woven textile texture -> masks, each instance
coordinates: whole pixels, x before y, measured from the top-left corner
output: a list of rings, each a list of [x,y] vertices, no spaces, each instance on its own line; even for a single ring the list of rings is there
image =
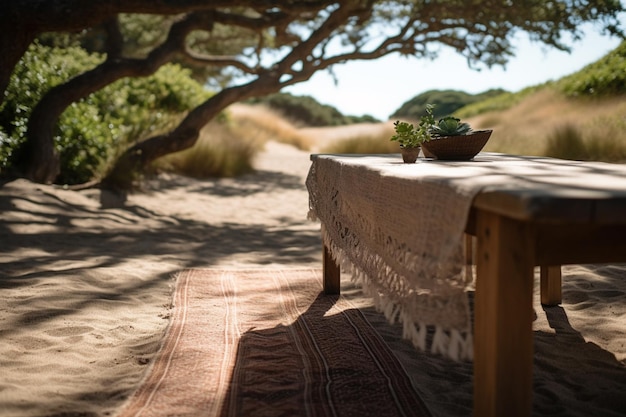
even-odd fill
[[[175,306],[170,327],[158,358],[140,388],[128,402],[119,417],[138,416],[346,416],[431,416],[400,363],[360,310],[345,298],[321,294],[322,278],[320,269],[257,269],[251,270],[188,270],[178,274],[175,295]]]
[[[310,218],[320,220],[323,225],[323,240],[341,266],[350,270],[379,307],[391,321],[402,320],[405,335],[417,348],[457,359],[471,359],[473,351],[468,291],[471,286],[464,273],[463,236],[472,199],[478,190],[457,181],[453,178],[433,180],[416,172],[416,164],[403,164],[401,160],[372,156],[352,156],[328,157],[315,156],[306,182],[310,198]],[[434,328],[435,333],[431,343],[427,343],[429,330]]]
[[[626,174],[624,165],[563,160],[541,157],[481,153],[471,161],[433,161],[420,158],[416,164],[403,164],[399,155],[313,155],[307,183],[310,200],[309,218],[321,220],[323,241],[341,265],[354,271],[353,275],[392,321],[399,319],[403,322],[405,335],[416,347],[456,359],[471,359],[473,355],[468,290],[472,290],[471,275],[463,273],[463,236],[473,199],[479,193],[496,193],[501,197],[500,208],[506,210],[507,192],[512,191],[522,199],[517,202],[516,214],[533,212],[529,202],[549,201],[555,193],[580,201],[570,210],[563,206],[552,214],[574,216],[579,222],[587,222],[590,214],[607,222],[613,218],[622,219],[624,214],[611,205],[611,199],[625,194],[623,180]],[[435,332],[431,342],[427,336],[433,328]]]

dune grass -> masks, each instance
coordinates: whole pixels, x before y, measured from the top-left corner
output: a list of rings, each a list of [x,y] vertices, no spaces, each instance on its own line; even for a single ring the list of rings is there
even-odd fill
[[[565,159],[612,162],[626,162],[626,138],[623,131],[626,127],[626,120],[609,120],[605,122],[596,119],[586,129],[570,124],[563,125],[555,128],[548,138],[544,152],[545,156],[557,157]]]
[[[494,132],[484,151],[556,157],[560,158],[618,162],[626,161],[626,100],[622,97],[606,98],[600,99],[568,98],[552,88],[545,88],[534,92],[518,103],[504,110],[487,112],[467,119],[474,129],[494,129]]]
[[[290,144],[298,148],[305,150],[311,146],[311,139],[299,131],[296,127],[267,108],[259,106],[236,105],[231,107],[224,116],[210,122],[204,127],[196,144],[190,149],[166,156],[157,161],[154,168],[158,171],[173,172],[196,178],[221,177],[231,177],[244,174],[253,171],[253,161],[258,152],[262,151],[266,142],[272,140]]]
[[[548,156],[566,159],[612,162],[626,162],[626,101],[624,97],[601,98],[574,98],[566,96],[548,84],[542,88],[526,89],[522,98],[495,110],[483,111],[478,115],[464,118],[475,129],[493,129],[494,132],[484,151],[526,155]],[[397,145],[389,141],[391,133],[378,132],[378,136],[369,135],[362,133],[357,137],[343,138],[325,147],[322,151],[330,153],[359,153],[363,154],[388,153],[398,153]]]
[[[540,89],[529,90],[520,101],[504,108],[488,111],[463,119],[470,123],[474,129],[494,129],[493,133],[484,151],[526,155],[549,156],[567,159],[613,162],[626,162],[626,100],[622,97],[585,99],[567,97],[551,86],[547,85]],[[254,156],[262,150],[266,142],[272,140],[290,144],[305,151],[311,150],[315,144],[315,135],[307,133],[276,113],[265,107],[238,104],[228,109],[225,117],[211,122],[203,130],[197,144],[193,148],[162,158],[157,168],[194,177],[218,177],[239,175],[252,171]],[[392,128],[381,124],[353,129],[345,129],[345,134],[336,137],[316,151],[324,153],[373,154],[399,153],[397,143],[391,142]]]
[[[342,139],[330,144],[321,150],[324,153],[358,154],[378,154],[399,153],[398,143],[390,141],[390,135],[380,134],[380,136],[368,135],[358,135],[345,138]]]
[[[211,121],[202,129],[199,139],[193,147],[186,150],[165,156],[156,162],[156,169],[162,171],[173,172],[196,178],[219,177],[230,177],[240,175],[252,171],[252,162],[254,157],[263,147],[263,142],[252,136],[238,135],[234,129],[223,121]]]
[[[232,128],[237,134],[246,135],[250,139],[263,142],[264,143],[271,140],[292,145],[301,150],[309,150],[312,145],[312,140],[309,136],[302,133],[299,128],[276,112],[262,105],[253,106],[238,104],[230,107],[229,112]]]

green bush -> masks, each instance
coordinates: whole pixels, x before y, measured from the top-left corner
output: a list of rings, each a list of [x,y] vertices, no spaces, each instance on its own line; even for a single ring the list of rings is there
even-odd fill
[[[372,116],[367,115],[361,116],[345,116],[334,107],[320,103],[310,96],[297,96],[287,93],[277,93],[260,98],[256,98],[249,101],[250,104],[262,104],[276,111],[288,119],[302,125],[314,127],[332,126],[349,125],[347,124],[370,122],[379,122]]]
[[[439,118],[451,115],[460,109],[470,104],[506,93],[506,90],[494,89],[475,95],[460,91],[454,90],[429,90],[414,97],[405,103],[389,117],[396,119],[399,118],[417,120],[425,113],[427,104],[434,104],[433,114],[435,118]]]
[[[569,96],[591,96],[595,97],[604,96],[613,96],[626,94],[626,40],[615,49],[599,60],[585,67],[579,71],[558,81],[557,86],[562,92]]]
[[[77,48],[70,48],[66,50],[43,47],[38,44],[33,44],[15,68],[6,91],[3,103],[0,107],[0,127],[6,135],[0,144],[0,171],[4,173],[11,167],[12,158],[25,139],[28,120],[33,109],[42,96],[52,87],[81,72],[98,64],[102,61],[102,56],[89,55]]]
[[[189,71],[168,63],[153,75],[145,78],[124,78],[72,105],[62,114],[54,134],[55,145],[60,154],[61,162],[61,173],[56,182],[72,184],[85,182],[103,174],[105,167],[130,144],[147,136],[172,127],[189,110],[208,98],[209,94],[196,82],[191,79]],[[99,64],[104,58],[97,54],[89,54],[79,47],[53,48],[34,43],[17,66],[11,78],[0,113],[0,170],[3,175],[11,171],[17,150],[25,140],[28,119],[35,105],[49,89]]]

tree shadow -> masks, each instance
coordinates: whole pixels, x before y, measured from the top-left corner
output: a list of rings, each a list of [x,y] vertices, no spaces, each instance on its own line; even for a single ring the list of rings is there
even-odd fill
[[[138,205],[126,204],[120,208],[105,209],[93,204],[83,204],[85,200],[68,198],[32,184],[30,191],[38,193],[36,198],[28,194],[0,188],[0,210],[5,213],[11,212],[11,216],[3,216],[0,222],[0,291],[44,285],[48,278],[64,276],[80,280],[85,285],[65,287],[61,293],[41,293],[27,301],[32,304],[47,303],[63,299],[67,305],[72,299],[72,307],[43,312],[4,323],[2,336],[9,335],[27,322],[42,324],[48,319],[70,314],[104,299],[127,300],[171,280],[172,274],[187,268],[209,267],[229,257],[246,256],[253,252],[258,264],[306,264],[317,263],[321,257],[321,240],[318,229],[301,227],[307,222],[306,213],[302,213],[302,221],[284,218],[280,227],[269,228],[261,224],[216,223],[170,215],[165,215]],[[280,192],[284,189],[295,189],[297,180],[295,176],[273,173],[261,177],[257,183],[252,175],[237,186],[237,179],[192,182],[191,191],[205,193],[219,193],[225,196],[249,195],[269,190]],[[128,286],[114,287],[108,282],[90,278],[88,272],[96,270],[113,273],[117,268],[132,264],[136,259],[160,264],[139,281],[129,280]],[[190,179],[174,178],[166,182],[164,189],[190,185]],[[299,178],[299,188],[304,190],[303,180]]]
[[[400,363],[358,308],[333,310],[337,297],[320,293],[307,309],[291,325],[280,325],[273,328],[247,331],[239,340],[237,356],[221,412],[224,417],[233,415],[278,416],[314,415],[403,416],[431,416]]]
[[[154,191],[159,192],[166,191],[182,187],[188,188],[192,191],[222,197],[243,196],[261,193],[285,190],[297,190],[304,189],[303,178],[300,176],[277,171],[261,170],[256,170],[252,173],[233,178],[218,178],[200,179],[196,181],[190,186],[189,179],[181,176],[176,176],[168,177],[167,181],[163,181],[158,179],[146,182],[143,191],[148,192]]]
[[[269,228],[262,217],[246,222],[212,220],[210,216],[185,215],[184,210],[163,211],[140,196],[119,197],[102,190],[71,191],[31,183],[22,179],[0,184],[0,294],[2,301],[0,312],[0,342],[13,357],[6,357],[7,375],[13,375],[17,366],[26,367],[30,357],[42,360],[28,365],[32,368],[16,386],[9,385],[9,379],[0,383],[0,390],[19,391],[27,384],[35,384],[35,370],[41,366],[59,368],[55,373],[59,380],[77,378],[70,373],[82,366],[89,381],[76,393],[61,390],[55,397],[42,400],[49,392],[46,386],[32,387],[32,394],[19,401],[3,400],[1,408],[14,411],[44,406],[62,410],[62,414],[87,414],[96,398],[99,405],[112,410],[128,397],[133,378],[139,377],[142,367],[150,363],[157,353],[161,334],[165,329],[174,275],[181,270],[242,262],[252,258],[256,264],[318,264],[321,259],[321,240],[318,227],[306,219],[306,210],[293,216],[270,215],[272,223]],[[190,204],[205,194],[222,198],[221,204],[230,204],[229,198],[261,196],[263,192],[281,193],[302,190],[306,206],[306,193],[303,177],[269,171],[238,178],[195,180],[174,176],[149,183],[143,193],[170,193],[183,199],[191,193]],[[103,348],[106,352],[94,362],[54,363],[72,355],[82,358],[80,351]],[[98,372],[101,366],[112,367],[113,355],[115,368],[124,372]],[[55,348],[50,361],[42,357]]]
[[[613,416],[623,416],[626,411],[626,398],[623,394],[626,387],[626,365],[617,360],[614,354],[585,339],[583,335],[571,326],[565,309],[559,306],[543,307],[550,327],[554,329],[555,333],[535,331],[534,386],[534,405],[535,414],[548,416],[557,415],[566,416],[572,414],[572,405],[564,402],[562,398],[568,397],[578,399],[575,406],[576,415]]]
[[[533,389],[533,415],[566,417],[577,416],[589,416],[616,417],[626,415],[626,398],[623,394],[626,387],[626,365],[616,359],[615,355],[594,343],[587,341],[582,334],[571,326],[564,307],[542,307],[553,332],[534,330]],[[465,417],[472,414],[473,402],[473,362],[455,362],[441,356],[417,350],[406,340],[402,338],[402,324],[391,324],[378,312],[373,309],[361,309],[364,315],[393,351],[400,361],[434,415],[450,417]],[[610,287],[610,280],[624,278],[606,276],[606,285]],[[470,306],[473,314],[473,294],[470,294]],[[569,285],[565,279],[564,286]]]

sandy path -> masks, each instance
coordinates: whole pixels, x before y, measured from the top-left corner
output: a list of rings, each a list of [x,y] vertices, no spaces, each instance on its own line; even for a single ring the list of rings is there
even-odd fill
[[[72,192],[19,180],[5,184],[0,189],[0,298],[0,415],[9,417],[65,415],[98,416],[111,415],[137,386],[156,351],[168,321],[172,274],[187,267],[237,266],[258,267],[275,264],[320,264],[319,226],[307,220],[308,200],[304,187],[309,155],[284,145],[269,143],[257,162],[258,172],[241,178],[199,181],[177,176],[166,176],[147,185],[148,193],[131,195],[123,208],[101,209],[99,190]]]

